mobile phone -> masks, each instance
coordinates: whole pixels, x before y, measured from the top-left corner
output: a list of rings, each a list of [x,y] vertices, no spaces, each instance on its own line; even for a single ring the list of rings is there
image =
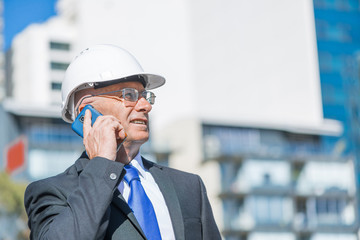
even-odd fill
[[[85,114],[85,112],[88,108],[91,112],[91,125],[93,125],[97,118],[97,117],[102,115],[101,113],[97,111],[94,107],[90,105],[86,105],[79,114],[76,118],[74,122],[72,124],[72,128],[79,136],[83,137],[83,126]]]

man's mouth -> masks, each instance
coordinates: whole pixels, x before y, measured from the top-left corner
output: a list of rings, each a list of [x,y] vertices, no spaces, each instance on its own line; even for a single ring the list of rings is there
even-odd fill
[[[131,122],[131,123],[138,124],[146,125],[146,122],[142,120],[134,120],[132,121]]]

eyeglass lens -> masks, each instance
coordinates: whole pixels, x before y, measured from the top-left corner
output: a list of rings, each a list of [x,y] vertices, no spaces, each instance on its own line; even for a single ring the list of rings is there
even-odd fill
[[[125,101],[136,102],[138,101],[139,97],[139,93],[136,89],[130,88],[125,88],[121,90],[122,94],[123,97]],[[142,98],[143,96],[149,103],[153,105],[155,102],[155,94],[149,91],[144,91],[140,93]]]

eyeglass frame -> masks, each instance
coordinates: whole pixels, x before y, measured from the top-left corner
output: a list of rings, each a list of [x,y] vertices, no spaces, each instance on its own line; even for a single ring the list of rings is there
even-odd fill
[[[117,100],[121,100],[121,97],[124,101],[125,102],[126,101],[134,103],[134,106],[141,97],[143,97],[148,103],[152,105],[155,104],[155,100],[156,96],[152,91],[145,90],[139,93],[139,92],[137,89],[133,88],[123,88],[118,90],[102,93],[98,94],[90,95],[83,97],[77,107],[75,113],[79,114],[79,108],[82,102],[86,99],[92,97],[96,97],[98,96],[113,99]],[[137,100],[135,101],[127,100],[123,97],[124,93],[124,89],[125,91],[126,89],[130,89],[135,90],[135,92],[137,95]],[[118,92],[122,92],[122,96],[113,96],[107,94],[110,94],[117,93]],[[145,93],[150,93],[150,99],[154,99],[152,101],[147,98],[142,94]]]

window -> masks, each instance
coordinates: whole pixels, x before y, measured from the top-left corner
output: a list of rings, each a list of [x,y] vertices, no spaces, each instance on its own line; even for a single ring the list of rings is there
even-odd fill
[[[358,11],[359,9],[359,2],[355,0],[314,0],[314,7],[320,9],[331,9],[339,11]]]
[[[31,179],[36,180],[52,176],[64,171],[67,168],[78,158],[81,153],[81,150],[62,150],[43,148],[32,148],[29,150],[28,163],[28,173]]]
[[[242,154],[246,151],[251,152],[251,151],[259,148],[260,142],[260,131],[256,129],[239,128],[235,127],[229,127],[209,125],[203,125],[204,141],[204,152],[205,158],[210,158],[219,155],[227,155],[232,156]]]
[[[254,218],[257,225],[280,224],[288,223],[291,221],[291,217],[290,213],[292,209],[291,204],[290,206],[291,201],[289,198],[277,196],[252,196],[247,199],[250,209],[251,213]]]
[[[69,51],[70,49],[70,45],[69,43],[55,42],[51,41],[50,44],[50,49],[59,50],[65,51]]]
[[[222,190],[225,192],[238,192],[239,190],[239,186],[238,188],[239,183],[237,180],[238,175],[241,171],[241,163],[231,162],[225,162],[220,164],[221,176],[222,182],[221,180],[222,186]]]
[[[59,82],[51,82],[51,89],[54,90],[61,90],[61,85],[63,85]]]
[[[322,224],[337,224],[342,222],[341,217],[342,217],[342,213],[344,210],[346,206],[346,200],[344,199],[338,198],[317,198],[315,203],[316,211],[319,223]]]
[[[61,70],[65,71],[67,68],[69,64],[67,63],[55,62],[51,62],[50,65],[51,69],[54,70]]]
[[[28,130],[27,135],[30,141],[33,145],[40,146],[46,146],[50,145],[54,146],[58,146],[62,144],[68,146],[77,146],[82,145],[81,140],[69,127],[65,125],[49,124],[39,124],[37,125],[32,125]]]
[[[228,199],[223,199],[222,204],[223,202],[224,218],[224,225],[225,229],[232,230],[240,230],[245,220],[246,223],[246,218],[244,214],[245,213],[244,204],[244,199],[242,198],[226,198]]]
[[[337,197],[322,197],[300,198],[296,199],[296,213],[303,215],[302,225],[306,226],[317,225],[343,225],[352,224],[354,221],[354,214],[347,210],[352,208],[353,203],[345,198],[339,196]]]
[[[317,19],[316,22],[316,31],[318,40],[333,41],[346,43],[347,42],[352,42],[353,40],[352,26],[348,24],[342,23],[330,24],[329,22],[322,20]]]

